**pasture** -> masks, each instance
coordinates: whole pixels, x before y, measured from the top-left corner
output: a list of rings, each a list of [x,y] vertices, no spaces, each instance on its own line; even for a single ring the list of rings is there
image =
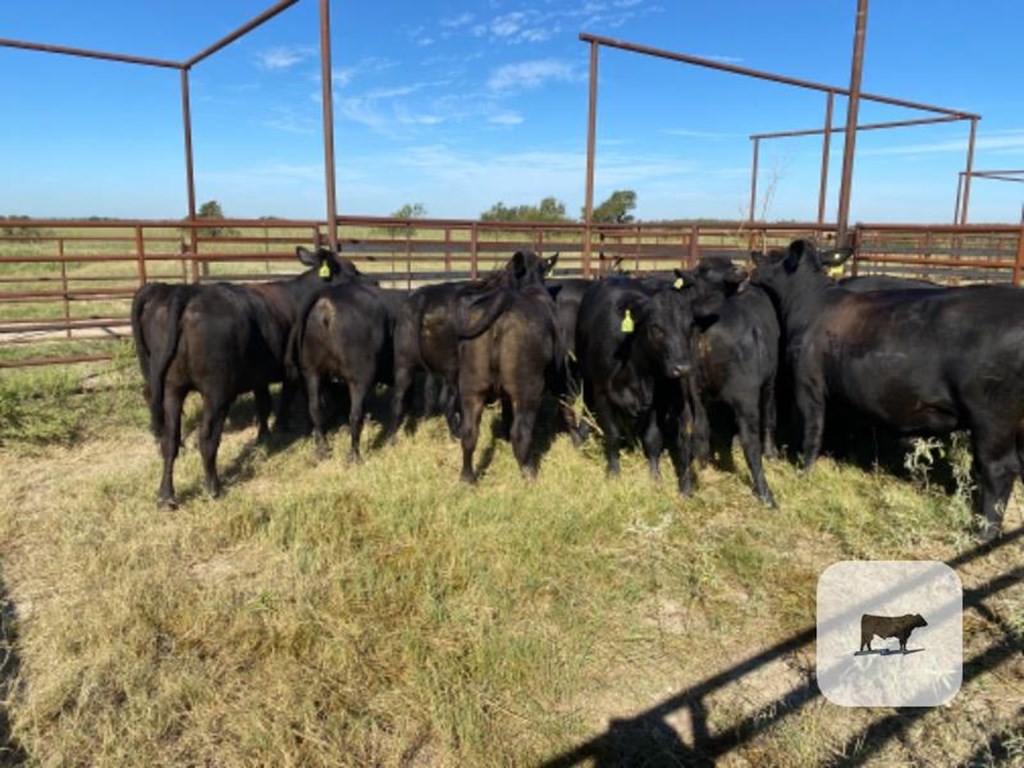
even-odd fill
[[[43,765],[741,765],[991,765],[1024,763],[1024,538],[1019,487],[1007,512],[1003,537],[989,550],[972,543],[961,453],[949,451],[961,492],[948,494],[936,481],[948,468],[935,443],[908,453],[904,475],[822,459],[808,476],[784,460],[765,462],[779,510],[758,505],[738,449],[731,458],[737,470],[714,466],[699,470],[696,496],[681,499],[668,475],[659,485],[649,479],[640,450],[625,451],[621,477],[606,481],[600,445],[592,439],[576,451],[546,413],[547,445],[536,482],[523,482],[507,442],[490,436],[498,411],[486,411],[481,442],[485,469],[476,488],[458,482],[461,454],[440,418],[423,419],[393,447],[377,447],[381,407],[363,432],[364,463],[345,463],[346,427],[329,432],[333,456],[317,463],[310,438],[283,434],[257,446],[251,397],[235,403],[220,455],[226,495],[216,502],[205,497],[194,433],[187,436],[177,472],[181,509],[157,510],[154,495],[161,471],[130,343],[115,342],[113,361],[94,365],[4,372],[0,380],[0,543],[3,583],[5,760]],[[935,559],[951,564],[964,582],[964,684],[949,706],[934,709],[845,709],[823,700],[813,677],[816,578],[829,564],[845,559]],[[199,402],[189,399],[187,432],[195,428]]]

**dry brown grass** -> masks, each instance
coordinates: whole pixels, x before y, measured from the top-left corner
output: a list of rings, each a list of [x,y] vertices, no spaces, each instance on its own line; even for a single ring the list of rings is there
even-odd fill
[[[788,766],[851,762],[890,765],[998,764],[1024,761],[1023,541],[1019,538],[957,567],[966,589],[1002,585],[965,612],[965,657],[979,658],[951,706],[921,712],[839,708],[819,698],[813,685],[813,638],[749,666],[744,663],[813,627],[817,575],[836,560],[862,557],[951,560],[972,550],[959,503],[889,476],[823,461],[808,478],[781,461],[767,467],[781,509],[760,509],[744,474],[704,469],[695,499],[677,498],[671,482],[649,482],[641,456],[626,454],[621,478],[606,482],[597,445],[574,451],[563,435],[555,440],[533,485],[521,481],[507,444],[498,440],[492,461],[476,489],[458,483],[459,451],[435,419],[350,467],[341,451],[317,465],[308,440],[253,447],[254,429],[244,421],[227,434],[220,455],[228,492],[219,502],[204,498],[197,451],[187,448],[176,473],[184,506],[177,512],[157,511],[153,503],[160,470],[133,371],[127,364],[84,394],[65,393],[62,414],[87,416],[75,429],[9,437],[0,448],[0,550],[6,595],[15,614],[17,675],[7,706],[15,742],[39,765],[531,765],[577,750],[592,765],[620,764],[642,756],[655,765],[704,749],[726,765]],[[1008,531],[1022,525],[1019,504],[1005,522]],[[722,674],[722,684],[692,693],[701,682]]]

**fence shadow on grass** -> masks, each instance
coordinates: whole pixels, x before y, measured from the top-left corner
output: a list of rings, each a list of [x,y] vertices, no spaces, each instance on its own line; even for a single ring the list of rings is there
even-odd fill
[[[546,768],[568,768],[589,761],[600,767],[632,765],[657,766],[713,766],[715,761],[747,743],[822,695],[813,674],[788,692],[713,735],[708,728],[707,696],[753,673],[772,662],[814,642],[817,628],[813,625],[775,645],[676,694],[632,718],[611,721],[607,731],[541,764]],[[1019,565],[975,588],[963,590],[963,610],[973,610],[998,626],[1004,636],[964,662],[962,684],[964,688],[983,673],[996,668],[1024,652],[1024,644],[1008,624],[983,603],[988,597],[1024,583],[1024,565]],[[833,761],[838,766],[863,766],[891,740],[902,738],[911,726],[929,713],[930,708],[901,708],[863,728],[847,740],[835,754],[846,756]],[[1024,527],[1019,527],[989,545],[979,545],[945,562],[954,569],[1024,539]],[[683,709],[688,710],[694,736],[688,745],[666,721],[666,717]],[[1006,732],[992,734],[977,752],[979,757],[1008,751]]]

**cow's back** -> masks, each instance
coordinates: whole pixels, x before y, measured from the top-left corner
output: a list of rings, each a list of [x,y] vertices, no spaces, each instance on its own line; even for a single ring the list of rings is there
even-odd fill
[[[1024,416],[1024,296],[1015,289],[996,287],[973,287],[935,291],[900,291],[860,294],[838,291],[824,309],[814,333],[804,340],[803,354],[822,357],[822,371],[829,393],[838,395],[856,407],[907,432],[945,432],[968,424],[968,411],[975,407],[999,410],[1003,418],[1018,420]]]

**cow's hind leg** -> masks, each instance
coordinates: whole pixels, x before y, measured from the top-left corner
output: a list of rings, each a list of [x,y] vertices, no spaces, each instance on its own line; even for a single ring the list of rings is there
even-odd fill
[[[738,427],[740,439],[747,465],[751,474],[755,491],[759,499],[766,505],[770,507],[775,507],[776,503],[765,477],[762,459],[762,448],[760,432],[759,405],[756,401],[748,402],[738,398],[731,403]]]
[[[321,390],[323,381],[319,373],[312,371],[306,371],[305,378],[309,417],[312,423],[315,450],[315,454],[318,459],[324,459],[331,453],[324,432],[324,413]]]
[[[163,409],[164,413],[163,426],[160,442],[161,453],[163,458],[163,473],[161,482],[158,492],[158,505],[173,508],[177,508],[173,480],[173,467],[178,454],[181,441],[181,425],[182,411],[186,392],[178,389],[166,389],[164,395]]]
[[[536,476],[537,470],[531,450],[533,433],[536,417],[540,403],[540,398],[519,399],[511,404],[512,413],[510,436],[515,457],[524,476],[532,479]]]
[[[464,414],[464,403],[460,409],[461,400],[459,390],[458,379],[457,375],[446,377],[443,382],[441,392],[442,401],[444,404],[445,414],[450,434],[453,439],[458,438],[462,431],[461,418]]]
[[[617,476],[620,472],[619,446],[620,438],[620,432],[616,423],[612,405],[604,394],[595,394],[595,409],[598,422],[605,439],[606,469],[607,476]]]
[[[273,409],[269,388],[265,385],[254,387],[254,398],[257,411],[258,428],[257,441],[264,442],[269,438],[269,428],[268,424],[271,413]]]
[[[348,457],[349,462],[361,462],[360,445],[360,440],[365,418],[365,403],[372,384],[372,376],[362,381],[349,380],[350,409],[349,420],[351,439],[351,445]]]
[[[390,444],[394,444],[399,429],[404,418],[405,402],[409,388],[413,379],[413,368],[404,365],[397,368],[395,372],[395,382],[392,390],[391,411],[391,422],[388,428],[387,440]],[[429,385],[432,377],[428,372],[425,388]],[[429,406],[425,406],[424,412],[429,414]]]
[[[462,481],[472,484],[476,482],[476,476],[473,469],[472,462],[479,435],[479,426],[484,405],[484,396],[479,393],[468,393],[462,392],[461,442],[463,457],[463,464],[460,477]]]
[[[764,458],[771,459],[778,459],[778,452],[775,442],[775,438],[777,419],[777,411],[775,391],[775,377],[773,374],[762,386],[760,392],[760,404],[762,452]]]
[[[204,478],[205,488],[211,497],[216,498],[220,496],[221,486],[216,467],[216,457],[231,400],[218,393],[214,395],[204,395],[203,410],[203,417],[199,437],[199,445],[204,471]]]
[[[1011,493],[1014,481],[1022,469],[1016,449],[1016,436],[1012,433],[1005,433],[988,428],[976,428],[972,436],[974,444],[974,472],[980,488],[980,498],[979,511],[983,519],[983,527],[977,538],[984,543],[990,542],[1000,535],[1005,508]]]

